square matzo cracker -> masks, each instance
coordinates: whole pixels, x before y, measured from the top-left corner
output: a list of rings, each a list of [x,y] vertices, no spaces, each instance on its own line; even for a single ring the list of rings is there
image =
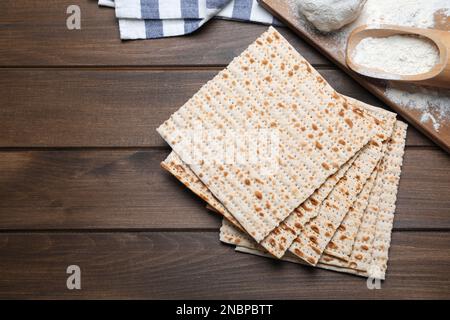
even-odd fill
[[[199,92],[157,129],[160,134],[220,202],[255,240],[260,242],[284,219],[369,141],[375,133],[374,124],[377,120],[371,117],[362,109],[352,106],[329,86],[323,78],[309,64],[274,28],[270,28],[224,70],[199,90]],[[268,130],[276,135],[274,163],[276,168],[267,173],[258,162],[228,162],[215,152],[222,143],[234,150],[238,150],[236,158],[248,153],[248,133],[257,132]],[[235,138],[232,142],[227,138],[230,131]]]

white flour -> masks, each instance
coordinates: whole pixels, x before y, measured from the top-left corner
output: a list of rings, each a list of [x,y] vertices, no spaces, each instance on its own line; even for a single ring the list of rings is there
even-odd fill
[[[372,24],[374,25],[385,24],[389,24],[422,28],[433,28],[435,25],[434,13],[439,10],[445,15],[450,15],[450,0],[367,0],[367,1],[358,19],[353,23],[345,27],[340,31],[330,36],[339,41],[335,51],[343,50],[346,46],[346,42],[349,35],[356,25]]]
[[[361,15],[356,22],[348,27],[340,34],[341,40],[341,49],[345,48],[347,37],[356,24],[390,24],[423,28],[433,28],[435,25],[434,13],[438,10],[445,15],[450,15],[450,0],[368,0]],[[424,123],[431,122],[435,130],[438,132],[442,122],[450,120],[450,90],[434,89],[429,89],[413,85],[403,86],[401,89],[389,83],[384,93],[389,99],[398,104],[420,112],[421,113],[420,120]]]
[[[345,48],[348,37],[351,32],[357,26],[367,24],[375,25],[384,24],[389,24],[422,28],[433,28],[435,25],[434,13],[439,10],[445,15],[450,15],[450,0],[367,0],[366,4],[357,20],[331,36],[337,42],[334,48],[329,48],[337,52],[342,52]]]
[[[430,122],[435,130],[438,132],[442,121],[449,120],[450,116],[450,90],[440,89],[429,89],[412,85],[408,85],[408,89],[404,88],[401,89],[389,86],[386,91],[386,96],[394,102],[399,104],[421,112],[421,121],[425,123]]]
[[[293,9],[294,14],[307,31],[314,38],[322,43],[327,49],[335,55],[342,56],[346,47],[346,42],[351,31],[357,26],[365,24],[390,24],[423,28],[431,28],[435,27],[434,13],[437,11],[448,17],[450,14],[450,0],[367,0],[362,12],[356,21],[336,32],[324,35],[316,31],[298,12],[296,5],[296,0],[286,0]],[[427,89],[411,85],[403,87],[394,87],[388,83],[385,94],[390,100],[398,104],[421,112],[421,120],[425,123],[431,121],[435,130],[438,131],[443,121],[450,121],[450,90]]]
[[[368,0],[358,23],[383,24],[392,24],[424,28],[431,28],[435,26],[434,14],[438,9],[445,15],[450,15],[450,0],[398,0],[394,1],[390,0]],[[388,98],[394,102],[401,105],[420,112],[421,116],[420,121],[424,123],[431,122],[435,130],[439,131],[442,122],[450,120],[450,94],[449,90],[435,89],[429,89],[417,86],[408,86],[408,90],[396,88],[390,83],[386,89],[385,93]]]
[[[423,28],[432,28],[435,24],[434,17],[434,13],[441,8],[449,14],[450,10],[450,0],[368,0],[365,6],[360,19],[367,24],[390,24]]]
[[[390,37],[378,38],[366,38],[359,42],[353,53],[353,60],[357,63],[368,68],[382,70],[388,73],[399,75],[414,75],[424,73],[430,71],[439,60],[439,53],[435,45],[430,41],[425,39],[412,36],[396,35]]]

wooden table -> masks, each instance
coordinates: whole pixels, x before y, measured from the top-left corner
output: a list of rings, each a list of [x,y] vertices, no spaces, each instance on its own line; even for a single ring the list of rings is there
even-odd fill
[[[219,218],[206,211],[204,204],[172,177],[160,169],[159,164],[170,151],[154,129],[267,28],[259,25],[214,20],[193,36],[149,41],[120,42],[113,10],[98,8],[95,1],[53,0],[37,6],[30,0],[2,0],[0,6],[0,298],[374,298],[450,298],[450,157],[414,129],[409,127],[406,152],[400,186],[387,279],[380,290],[368,290],[363,278],[240,254],[218,241]],[[339,92],[379,106],[380,102],[300,39],[287,30],[281,31]],[[76,3],[82,7],[82,31],[68,31],[65,24],[67,6]],[[82,290],[66,289],[66,268],[70,265],[80,265]]]

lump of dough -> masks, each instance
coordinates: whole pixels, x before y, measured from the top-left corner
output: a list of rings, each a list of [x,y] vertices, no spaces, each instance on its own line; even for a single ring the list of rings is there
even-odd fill
[[[366,0],[298,0],[299,8],[300,12],[318,29],[323,32],[335,31],[352,22],[357,18],[366,2]]]

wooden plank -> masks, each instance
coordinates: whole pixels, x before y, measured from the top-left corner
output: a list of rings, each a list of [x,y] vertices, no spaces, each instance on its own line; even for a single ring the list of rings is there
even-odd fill
[[[382,283],[380,290],[369,290],[363,278],[234,252],[232,247],[219,243],[217,232],[152,232],[148,233],[124,233],[0,234],[0,298],[122,298],[171,299],[268,299],[333,298],[346,299],[379,298],[450,298],[450,250],[448,246],[450,233],[424,232],[394,232],[386,282]],[[66,285],[66,268],[70,265],[78,265],[81,269],[81,290],[67,290]]]
[[[125,65],[142,66],[157,65],[161,66],[172,65],[226,65],[267,29],[267,26],[255,24],[213,20],[191,36],[143,41],[120,41],[119,36],[118,24],[115,18],[113,9],[97,7],[97,1],[89,0],[78,1],[68,0],[58,0],[48,1],[44,6],[37,6],[34,0],[1,0],[0,5],[0,66],[45,66],[90,65],[99,66]],[[284,27],[282,32],[297,49],[313,64],[330,64],[327,59],[319,54],[307,44]],[[66,26],[66,8],[73,4],[79,5],[81,10],[81,30],[68,30]]]
[[[425,122],[421,120],[426,113],[422,111],[413,109],[391,97],[386,92],[387,86],[407,92],[411,89],[411,84],[407,83],[397,83],[394,81],[386,81],[363,76],[355,72],[348,67],[345,60],[345,56],[346,42],[350,33],[342,31],[336,32],[331,36],[316,31],[307,24],[299,14],[294,2],[290,2],[274,0],[259,0],[264,7],[288,26],[301,37],[307,41],[328,58],[367,89],[398,113],[402,115],[405,119],[450,154],[450,120],[446,117],[438,117],[438,112],[432,112],[434,117],[438,118],[439,130],[435,129],[431,121]],[[434,16],[436,23],[435,28],[446,31],[450,31],[450,24],[447,19],[438,19],[438,10],[443,7],[438,5]],[[432,104],[434,97],[447,96],[448,92],[444,89],[432,88],[428,89],[430,98],[427,104]],[[349,25],[350,31],[365,24],[363,21],[357,20]]]
[[[2,122],[0,129],[0,147],[121,147],[138,146],[142,147],[167,146],[155,129],[183,104],[205,83],[221,69],[160,70],[117,69],[113,70],[95,69],[40,69],[14,69],[0,69],[0,118]],[[323,75],[339,92],[378,106],[382,104],[343,72],[338,70],[319,70]],[[411,146],[433,145],[430,141],[410,127],[407,144]]]
[[[29,230],[48,229],[171,229],[199,228],[218,229],[221,220],[212,213],[206,211],[204,203],[186,189],[173,177],[158,166],[170,150],[136,149],[124,150],[12,151],[0,153],[0,230],[23,229]],[[412,148],[407,149],[401,178],[395,227],[399,229],[424,229],[428,228],[441,229],[450,229],[450,199],[448,195],[450,188],[450,157],[437,148],[427,149]]]

